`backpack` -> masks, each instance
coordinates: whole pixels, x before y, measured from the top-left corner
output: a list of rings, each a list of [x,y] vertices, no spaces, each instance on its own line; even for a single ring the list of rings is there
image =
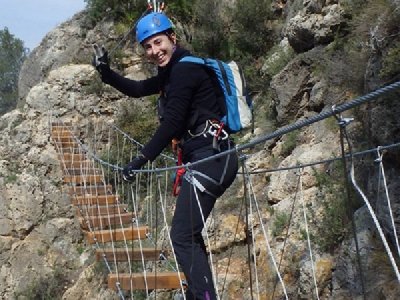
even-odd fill
[[[190,56],[186,56],[179,60],[182,62],[189,62],[203,65],[212,70],[216,77],[223,94],[224,101],[221,101],[221,108],[224,114],[221,120],[231,133],[235,133],[253,124],[253,108],[252,101],[247,92],[245,79],[241,70],[236,62],[232,61],[228,63],[215,59],[207,58],[202,58]]]

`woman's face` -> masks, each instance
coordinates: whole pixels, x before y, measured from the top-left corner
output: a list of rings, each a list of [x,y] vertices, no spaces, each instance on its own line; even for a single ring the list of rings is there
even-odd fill
[[[174,51],[176,47],[176,36],[173,34],[168,36],[164,33],[159,33],[147,39],[143,42],[143,46],[147,57],[154,63],[159,67],[163,67],[167,65],[171,58]]]

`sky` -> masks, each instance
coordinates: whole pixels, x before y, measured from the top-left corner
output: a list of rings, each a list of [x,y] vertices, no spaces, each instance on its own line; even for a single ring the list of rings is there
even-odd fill
[[[84,9],[86,4],[83,0],[0,0],[0,29],[3,30],[5,26],[13,36],[23,41],[25,47],[31,50],[38,46],[46,34],[60,24],[69,19],[76,13]]]

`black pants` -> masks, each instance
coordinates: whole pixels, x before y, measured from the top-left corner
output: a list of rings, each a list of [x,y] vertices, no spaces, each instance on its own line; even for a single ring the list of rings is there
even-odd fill
[[[204,225],[195,192],[195,188],[191,183],[184,179],[182,185],[176,204],[176,209],[172,222],[171,237],[177,259],[186,277],[189,287],[186,293],[186,299],[191,299],[212,300],[216,299],[216,294],[212,276],[207,256],[206,249],[203,238],[201,234]],[[223,177],[222,184],[218,185],[200,176],[193,175],[212,195],[206,192],[202,192],[198,189],[196,190],[205,222],[213,208],[217,197],[221,196],[226,189],[231,185],[236,176],[238,168],[238,162],[237,155],[234,153],[227,156],[210,160],[203,164],[191,168],[200,172],[218,181]],[[215,154],[214,150],[209,146],[192,151],[188,159],[192,162],[211,156]],[[225,165],[228,160],[228,164],[224,174]]]

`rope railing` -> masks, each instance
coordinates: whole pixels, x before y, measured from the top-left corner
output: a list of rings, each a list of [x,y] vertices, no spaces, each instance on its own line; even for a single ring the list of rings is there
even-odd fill
[[[240,153],[242,158],[248,159],[252,154],[242,154],[243,150],[251,148],[258,144],[291,132],[338,114],[362,104],[392,92],[400,88],[400,81],[364,96],[359,97],[347,103],[332,108],[332,110],[323,112],[308,119],[302,120],[277,130],[270,134],[258,138],[248,143],[199,161],[181,166],[175,166],[175,159],[166,155],[160,156],[165,167],[155,167],[154,163],[148,164],[148,169],[137,171],[136,182],[127,189],[120,176],[125,154],[130,153],[131,159],[144,146],[113,124],[101,124],[97,123],[94,127],[86,131],[86,138],[92,137],[90,147],[75,135],[73,138],[80,148],[79,153],[87,155],[94,164],[100,166],[103,176],[112,175],[109,179],[113,180],[115,188],[119,190],[121,198],[128,198],[120,202],[130,205],[134,212],[136,222],[132,222],[132,227],[139,228],[139,222],[151,223],[157,228],[168,228],[166,198],[163,194],[162,189],[167,187],[168,183],[167,175],[168,171],[175,170],[180,167],[185,167],[190,172],[191,167],[232,153]],[[277,271],[277,275],[282,286],[284,296],[288,299],[289,295],[272,251],[267,229],[264,224],[260,204],[256,199],[254,189],[250,183],[249,196],[250,200],[251,214],[257,214],[266,243],[267,250]],[[298,165],[265,170],[249,170],[245,166],[246,178],[253,174],[272,172],[278,172],[296,169],[302,169],[316,165],[333,162],[343,158],[336,157]],[[346,159],[369,154],[377,151],[388,150],[400,146],[400,142],[363,151],[343,155]],[[120,270],[115,255],[112,262],[103,257],[109,272],[121,273],[127,267],[122,265]],[[161,204],[162,224],[158,224],[158,210],[152,206],[149,200],[156,196]],[[110,152],[110,145],[114,140],[118,141],[117,152],[117,164],[110,163],[110,159],[115,153]],[[100,229],[108,230],[112,236],[116,229],[104,225],[100,219]],[[144,274],[151,264],[142,257],[141,261]],[[134,245],[128,242],[124,235],[121,243],[126,250]],[[318,288],[313,264],[313,277],[315,293],[318,299]],[[308,243],[311,263],[314,264],[312,251],[307,227]],[[98,249],[105,249],[102,240],[95,240],[95,244]],[[259,295],[259,280],[257,270],[255,270],[257,293]],[[108,210],[107,203],[108,217],[108,223],[111,224],[111,215],[117,211]],[[155,229],[156,238],[153,244],[157,247],[159,229]],[[132,277],[133,264],[128,260],[128,269]],[[146,213],[142,211],[143,204],[138,201],[149,201],[143,206],[150,211]],[[118,281],[117,288],[122,299],[124,297]],[[307,218],[303,201],[304,221],[307,225]],[[165,180],[165,186],[161,187],[161,173]],[[206,229],[207,244],[211,249],[210,241]],[[149,297],[149,290],[146,278],[146,296]],[[143,255],[143,244],[139,241],[139,248]],[[82,213],[90,216],[83,206]],[[342,126],[341,122],[347,122],[341,118],[338,125]],[[157,271],[155,262],[151,268]],[[152,175],[156,175],[156,180],[152,181]],[[122,136],[122,144],[120,139],[114,136]],[[100,153],[108,157],[100,158]],[[134,286],[131,286],[131,297],[133,296],[132,291]],[[213,265],[213,258],[210,252],[210,257]],[[122,227],[122,219],[118,219]],[[169,233],[167,233],[167,239],[170,240]],[[219,280],[214,276],[214,282]],[[118,213],[122,214],[119,206]],[[213,270],[213,277],[217,272]],[[258,266],[255,260],[253,265]],[[176,262],[174,267],[179,268]],[[395,275],[399,276],[398,269]],[[88,230],[93,230],[90,225]],[[112,248],[117,248],[113,243]],[[250,294],[253,298],[253,290]],[[141,188],[146,189],[145,193]]]
[[[252,148],[257,145],[291,132],[297,130],[341,113],[376,99],[382,96],[392,93],[400,88],[400,81],[394,83],[376,90],[368,94],[356,98],[346,103],[337,106],[333,106],[331,110],[324,111],[307,119],[301,120],[289,125],[283,127],[269,134],[259,137],[248,143],[241,145],[237,145],[235,148],[218,153],[210,157],[205,158],[192,163],[188,163],[181,166],[174,166],[161,168],[137,170],[138,173],[161,172],[169,170],[176,170],[182,167],[186,168],[202,164],[211,160],[229,155],[229,154],[242,152],[244,150]],[[121,171],[123,167],[116,165],[109,164],[116,171]],[[110,164],[97,158],[100,163]],[[96,156],[92,152],[91,155]]]

